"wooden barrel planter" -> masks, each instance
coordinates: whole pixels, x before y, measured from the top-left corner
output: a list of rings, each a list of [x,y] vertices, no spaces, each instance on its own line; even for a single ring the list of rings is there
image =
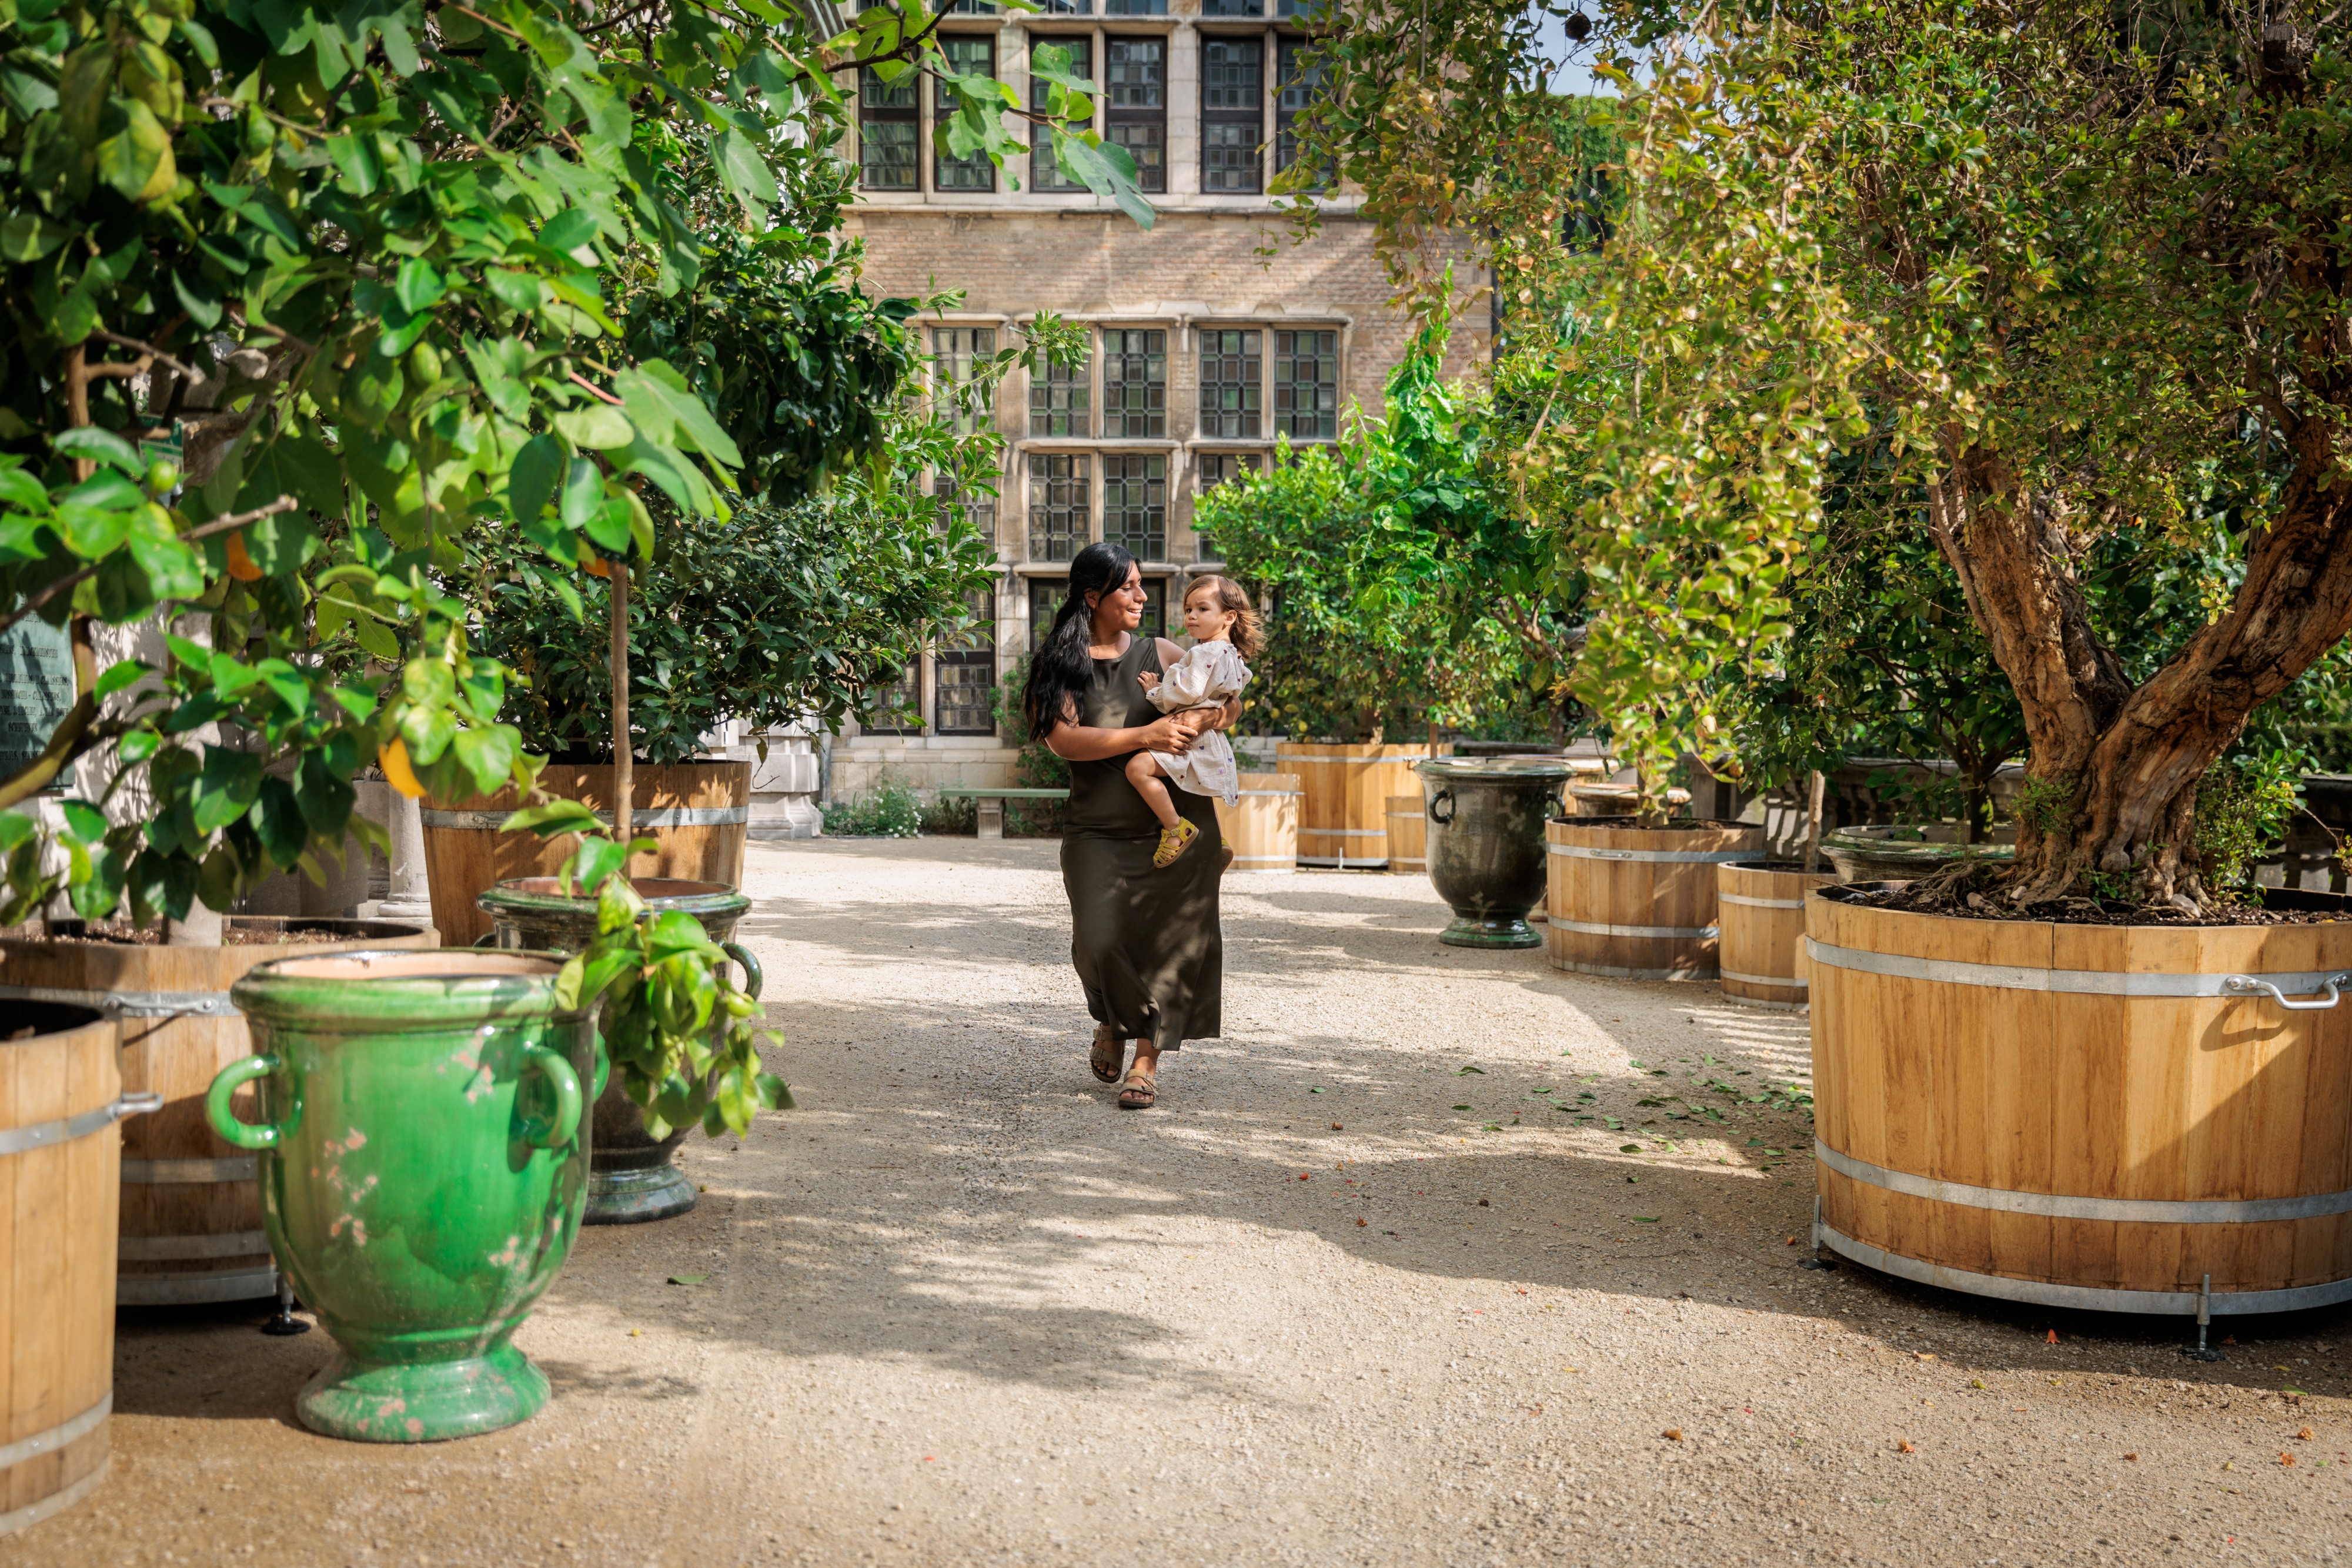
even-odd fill
[[[2181,1315],[2285,1312],[2352,1300],[2352,1007],[2336,1000],[2352,980],[2352,921],[2263,926],[2108,926],[1958,918],[1870,908],[1842,887],[1808,894],[1818,1200],[1815,1243],[1904,1279],[1978,1294],[2062,1307]],[[2352,911],[2334,894],[2272,894],[2273,907]]]
[[[1807,967],[1802,951],[1805,894],[1812,887],[1835,883],[1833,872],[1803,873],[1797,863],[1748,861],[1717,862],[1719,985],[1726,995],[1758,1006],[1791,1009],[1803,1008],[1808,1002]]]
[[[660,767],[640,764],[633,767],[632,833],[656,839],[658,849],[630,862],[633,875],[740,885],[749,822],[751,765],[749,761],[710,760]],[[421,816],[434,923],[449,946],[472,946],[491,930],[490,919],[477,904],[481,894],[503,880],[553,875],[572,851],[568,835],[544,841],[528,832],[501,832],[499,825],[521,803],[511,789],[451,803],[425,800]],[[551,796],[583,801],[611,824],[612,767],[551,763],[540,776],[541,788]]]
[[[149,1108],[152,1097],[124,1095],[117,1061],[119,1026],[93,1009],[19,999],[5,1010],[11,1031],[29,1028],[37,1033],[0,1042],[0,1186],[9,1220],[1,1247],[0,1346],[6,1359],[8,1398],[0,1404],[0,1535],[21,1530],[73,1505],[102,1482],[110,1457],[121,1117]]]
[[[1388,870],[1394,874],[1424,874],[1427,869],[1425,853],[1426,819],[1423,798],[1419,793],[1388,798],[1385,814],[1389,852]]]
[[[1298,775],[1303,786],[1298,831],[1298,862],[1304,866],[1341,869],[1382,869],[1389,859],[1386,815],[1390,797],[1419,792],[1419,783],[1411,765],[1433,755],[1429,746],[1285,742],[1276,747],[1280,769]],[[1439,747],[1439,755],[1451,754],[1449,745]]]
[[[1714,979],[1718,975],[1716,864],[1760,857],[1763,829],[1740,823],[1683,821],[1651,829],[1626,819],[1555,819],[1548,823],[1547,956],[1553,967],[1588,974],[1644,979]]]
[[[1222,832],[1235,852],[1231,873],[1293,873],[1297,866],[1298,816],[1302,785],[1297,775],[1286,773],[1243,773],[1238,776],[1238,802],[1230,808],[1220,800],[1215,806]]]
[[[278,1275],[264,1230],[254,1156],[222,1141],[206,1120],[204,1097],[220,1069],[253,1052],[246,1020],[228,1000],[229,988],[259,962],[367,948],[430,948],[438,944],[433,929],[411,924],[234,915],[226,918],[221,947],[181,947],[98,940],[0,939],[0,1000],[27,997],[99,1009],[121,1019],[121,1078],[129,1092],[160,1095],[160,1109],[127,1125],[121,1135],[118,1301],[124,1305],[177,1305],[262,1298],[275,1293]]]

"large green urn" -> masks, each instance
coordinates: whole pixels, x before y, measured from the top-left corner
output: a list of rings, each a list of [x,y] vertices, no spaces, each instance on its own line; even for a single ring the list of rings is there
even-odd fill
[[[1565,758],[1505,756],[1486,758],[1433,758],[1412,765],[1423,780],[1427,868],[1433,886],[1457,916],[1439,937],[1446,945],[1477,948],[1526,948],[1543,945],[1525,917],[1545,894],[1548,876],[1545,821],[1557,812],[1563,788],[1573,773]]]
[[[691,1128],[677,1127],[658,1141],[648,1134],[642,1110],[614,1079],[593,1102],[590,1189],[583,1224],[622,1224],[659,1220],[689,1211],[698,1200],[696,1186],[671,1162]],[[566,894],[553,876],[502,880],[479,897],[478,905],[493,918],[489,943],[500,948],[575,953],[589,946],[596,936],[597,900]],[[746,971],[746,991],[757,1000],[764,979],[755,957],[730,939],[751,900],[725,883],[646,877],[631,882],[653,915],[674,910],[691,914]]]
[[[556,1004],[559,955],[430,950],[348,953],[260,964],[232,987],[231,999],[247,1017],[258,1051],[223,1069],[208,1092],[208,1120],[224,1139],[257,1153],[266,1231],[281,1269],[334,1340],[339,1353],[302,1390],[296,1408],[305,1426],[331,1436],[368,1441],[422,1442],[489,1432],[527,1419],[546,1403],[548,1381],[509,1342],[562,1266],[576,1235],[587,1186],[589,1146],[583,1085],[593,1082],[595,1043],[592,1014]],[[245,1082],[258,1083],[257,1124],[237,1121],[231,1098]]]

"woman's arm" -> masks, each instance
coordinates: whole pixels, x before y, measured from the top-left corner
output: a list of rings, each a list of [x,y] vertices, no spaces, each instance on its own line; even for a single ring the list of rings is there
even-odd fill
[[[1171,715],[1140,727],[1108,728],[1080,725],[1066,717],[1048,733],[1045,744],[1054,754],[1066,761],[1103,760],[1145,750],[1181,755],[1192,746],[1197,732],[1192,725]]]

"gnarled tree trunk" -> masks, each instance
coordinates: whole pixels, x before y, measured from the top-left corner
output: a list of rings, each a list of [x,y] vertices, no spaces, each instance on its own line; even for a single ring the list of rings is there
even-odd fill
[[[2025,907],[2074,892],[2085,872],[2124,875],[2142,901],[2204,904],[2194,846],[2197,783],[2238,737],[2252,712],[2288,685],[2352,629],[2352,486],[2339,463],[2348,432],[2326,404],[2302,416],[2274,407],[2295,462],[2273,521],[2249,544],[2246,574],[2227,612],[2194,635],[2171,661],[2136,688],[2095,633],[2072,566],[2076,554],[2069,519],[2021,486],[2001,455],[1973,447],[1948,453],[1946,472],[1929,489],[1930,528],[2021,703],[2029,740],[2029,795],[2007,896]]]

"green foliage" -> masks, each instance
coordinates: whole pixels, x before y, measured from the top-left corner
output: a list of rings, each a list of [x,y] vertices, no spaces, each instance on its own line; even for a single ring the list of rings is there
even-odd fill
[[[760,1109],[793,1109],[787,1085],[761,1068],[758,1043],[778,1038],[754,1027],[759,1004],[733,985],[725,949],[710,940],[698,920],[684,911],[651,912],[620,871],[629,853],[655,851],[656,841],[639,837],[625,847],[601,835],[590,810],[578,801],[562,800],[510,814],[503,826],[548,837],[578,832],[579,842],[558,873],[566,895],[575,888],[597,897],[597,935],[590,946],[568,959],[557,977],[556,998],[566,1008],[601,1005],[597,1025],[604,1049],[625,1092],[643,1109],[648,1134],[660,1140],[674,1127],[700,1124],[709,1136],[745,1134]]]
[[[1385,422],[1375,423],[1355,413],[1339,443],[1278,451],[1274,467],[1213,490],[1199,501],[1195,525],[1216,538],[1231,571],[1270,602],[1267,642],[1244,697],[1244,723],[1296,737],[1362,738],[1422,724],[1483,731],[1540,712],[1564,628],[1544,603],[1551,558],[1496,500],[1484,461],[1496,415],[1482,389],[1440,381],[1446,336],[1434,328],[1421,334],[1387,383]]]
[[[2200,781],[2197,796],[2195,848],[2210,886],[2226,890],[2251,883],[2256,864],[2278,852],[2288,824],[2300,807],[2295,778],[2246,764],[2226,763],[2210,769]]]
[[[723,524],[735,486],[787,506],[882,451],[893,394],[911,362],[905,303],[866,300],[834,234],[849,191],[835,152],[849,114],[831,73],[862,68],[940,79],[961,135],[998,159],[1026,151],[1026,123],[1048,118],[1090,186],[1138,207],[1125,155],[1090,141],[1091,101],[1064,85],[1041,114],[1007,103],[1004,87],[945,73],[931,14],[867,8],[823,66],[796,11],[711,0],[634,9],[575,26],[572,13],[517,0],[466,7],[230,0],[31,0],[0,9],[0,617],[36,612],[70,630],[80,697],[38,767],[0,786],[4,808],[106,747],[113,796],[136,774],[156,804],[140,832],[100,831],[93,811],[70,810],[66,881],[84,914],[223,907],[258,878],[344,836],[352,776],[373,761],[443,798],[533,784],[537,766],[504,710],[512,673],[467,645],[465,610],[436,585],[464,566],[462,540],[499,534],[509,558],[539,551],[542,582],[595,558],[648,559],[656,549],[654,510]],[[89,628],[162,616],[208,618],[210,638],[101,708]],[[8,906],[19,915],[53,893],[30,817],[7,818]],[[185,484],[143,444],[183,442]]]
[[[1008,666],[992,693],[992,706],[1000,734],[1023,737],[1013,771],[1013,785],[1019,788],[1069,789],[1071,782],[1070,765],[1038,740],[1029,739],[1021,709],[1028,676],[1029,659],[1025,654]],[[1066,813],[1064,802],[1054,800],[1006,800],[1004,804],[1004,828],[1008,836],[1050,836],[1060,832]]]
[[[917,837],[923,829],[923,809],[911,788],[885,775],[874,789],[822,808],[824,831],[827,836],[906,838]]]

